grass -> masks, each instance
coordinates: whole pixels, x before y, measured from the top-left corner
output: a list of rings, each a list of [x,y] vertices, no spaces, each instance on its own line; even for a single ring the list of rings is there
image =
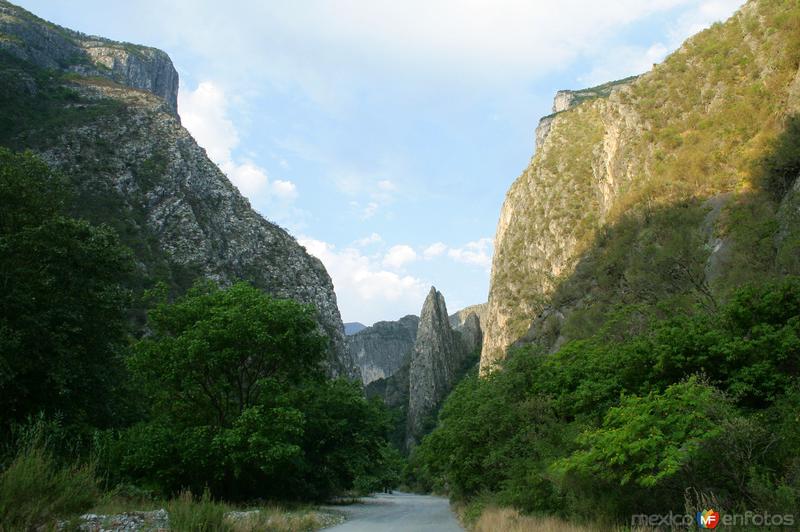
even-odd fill
[[[340,516],[319,511],[309,506],[286,507],[272,504],[247,507],[241,507],[212,499],[208,491],[199,497],[186,490],[170,500],[151,497],[147,492],[128,486],[104,493],[100,490],[93,465],[87,464],[63,465],[58,462],[44,444],[37,440],[22,447],[5,469],[0,472],[0,532],[9,532],[21,530],[56,530],[60,523],[67,522],[69,527],[77,527],[80,522],[79,516],[85,513],[107,516],[163,509],[168,510],[171,530],[199,532],[236,532],[275,531],[298,532],[318,530],[339,522]]]
[[[299,532],[319,530],[338,522],[340,518],[334,514],[321,512],[309,506],[290,507],[273,504],[250,506],[240,506],[213,499],[207,491],[200,496],[196,496],[187,490],[170,500],[155,499],[142,495],[119,495],[111,494],[90,510],[92,514],[111,515],[143,511],[151,511],[163,508],[169,512],[170,529],[180,531],[205,532],[254,532],[258,531],[291,532]]]
[[[642,528],[612,527],[595,523],[583,524],[575,524],[557,517],[549,516],[534,516],[524,515],[515,509],[490,506],[483,509],[475,522],[467,526],[471,532],[493,532],[501,530],[505,532],[605,532],[611,530],[629,530],[633,532],[647,532],[651,529]]]
[[[87,510],[96,503],[100,496],[92,465],[84,465],[62,466],[57,464],[51,453],[42,445],[32,444],[22,448],[9,465],[0,475],[0,531],[25,530],[42,526],[53,526],[58,518],[75,516]]]
[[[170,517],[170,527],[179,530],[190,530],[200,532],[209,531],[222,531],[230,529],[224,515],[231,510],[228,505],[213,500],[207,490],[200,498],[194,497],[190,491],[186,490],[168,503],[167,507]]]

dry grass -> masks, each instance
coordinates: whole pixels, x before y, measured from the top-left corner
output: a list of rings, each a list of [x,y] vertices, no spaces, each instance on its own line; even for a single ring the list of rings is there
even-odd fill
[[[244,516],[237,518],[226,517],[226,522],[231,532],[258,532],[266,530],[271,531],[301,532],[318,530],[342,522],[338,515],[310,510],[302,510],[290,511],[277,507],[268,508],[262,508],[257,512],[251,512]]]
[[[499,531],[510,532],[605,532],[615,529],[597,524],[586,524],[582,525],[574,524],[556,517],[527,516],[512,508],[502,508],[490,506],[484,509],[477,521],[471,528],[472,532],[495,532]],[[625,528],[634,532],[646,532],[650,529],[638,528],[631,529]]]

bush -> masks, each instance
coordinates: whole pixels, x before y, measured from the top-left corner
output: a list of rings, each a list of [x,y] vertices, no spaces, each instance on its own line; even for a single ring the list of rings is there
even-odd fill
[[[183,530],[195,532],[222,532],[232,530],[231,526],[224,516],[230,509],[227,505],[213,500],[208,490],[204,490],[202,497],[194,497],[190,490],[185,490],[180,493],[178,497],[172,499],[168,505],[170,527],[176,530]]]
[[[40,444],[23,447],[11,463],[0,475],[0,530],[25,530],[39,526],[51,524],[57,519],[77,515],[91,508],[97,501],[100,495],[92,465],[59,466],[51,453]]]

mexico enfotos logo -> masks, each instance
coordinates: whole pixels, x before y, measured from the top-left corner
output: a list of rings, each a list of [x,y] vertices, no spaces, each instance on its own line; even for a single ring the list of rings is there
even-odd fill
[[[794,514],[774,514],[767,512],[754,512],[750,511],[739,514],[723,514],[710,508],[694,515],[674,513],[664,514],[637,514],[632,516],[631,526],[665,527],[674,528],[681,527],[688,528],[694,525],[701,529],[715,529],[718,525],[729,526],[774,527],[793,527],[797,521]]]

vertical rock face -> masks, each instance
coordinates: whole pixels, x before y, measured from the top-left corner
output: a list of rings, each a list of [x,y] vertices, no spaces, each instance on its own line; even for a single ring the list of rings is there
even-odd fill
[[[429,429],[428,425],[435,421],[430,419],[455,383],[457,375],[468,353],[459,334],[452,330],[447,312],[445,300],[441,293],[432,287],[424,303],[420,317],[416,341],[411,355],[409,375],[409,401],[407,423],[406,447],[410,448],[417,444],[419,438]]]
[[[382,321],[375,324],[347,337],[347,344],[350,355],[360,369],[362,381],[365,386],[376,380],[390,377],[409,361],[410,355],[416,341],[419,318],[413,315],[408,315],[397,321]]]
[[[117,42],[99,37],[89,36],[48,22],[4,0],[0,0],[0,48],[23,60],[43,68],[75,73],[85,76],[103,77],[131,88],[147,91],[163,99],[172,113],[177,114],[178,75],[168,55],[162,51],[152,48]]]
[[[561,90],[556,92],[552,108],[552,113],[557,113],[565,111],[569,109],[572,105],[576,97],[575,92],[570,90]]]
[[[327,366],[330,375],[360,379],[359,371],[346,349],[344,331],[331,279],[320,261],[306,252],[291,235],[256,212],[181,125],[174,110],[178,80],[169,58],[161,51],[93,38],[52,25],[6,2],[0,1],[0,92],[27,111],[0,132],[0,144],[16,150],[31,149],[74,183],[78,197],[77,215],[95,223],[107,223],[118,232],[123,243],[133,250],[138,268],[135,282],[140,289],[163,280],[178,293],[190,287],[196,278],[209,278],[225,286],[242,279],[274,296],[315,305],[320,329],[330,339]]]
[[[454,330],[460,334],[464,349],[466,353],[470,354],[480,350],[482,346],[482,339],[483,337],[479,318],[477,313],[472,313],[467,316],[465,321]]]
[[[482,323],[484,321],[487,309],[487,303],[481,303],[483,304],[472,305],[462,309],[449,316],[449,322],[454,329],[457,329],[466,323],[468,317],[473,314],[477,316],[478,320]]]
[[[448,316],[444,297],[432,287],[423,305],[420,318],[408,315],[397,322],[380,322],[369,328],[348,338],[351,355],[357,362],[364,377],[366,396],[381,396],[388,407],[395,409],[397,422],[393,432],[392,442],[399,447],[409,450],[434,426],[437,412],[442,402],[466,372],[476,364],[481,345],[482,335],[480,320],[486,308],[485,304],[471,306]]]
[[[644,75],[579,91],[559,91],[553,104],[554,115],[544,118],[538,130],[536,155],[508,191],[498,220],[481,359],[482,374],[505,357],[507,347],[526,334],[548,339],[542,345],[551,350],[567,339],[591,333],[614,304],[648,303],[670,297],[690,300],[710,291],[723,295],[729,288],[752,278],[753,272],[740,264],[759,264],[766,273],[779,275],[797,270],[797,237],[784,237],[797,219],[797,195],[790,190],[777,207],[764,199],[755,168],[784,129],[787,116],[800,111],[800,74],[798,68],[796,23],[798,4],[750,0],[732,18],[689,39],[679,50]],[[770,250],[759,251],[749,235],[759,231],[756,227],[775,227],[775,234],[762,236],[775,244]],[[727,198],[720,214],[704,225],[715,198]],[[746,204],[760,205],[749,213],[730,213]],[[705,270],[713,273],[700,279],[692,272]],[[658,250],[671,249],[665,258],[658,256]],[[669,240],[679,234],[682,244]]]

